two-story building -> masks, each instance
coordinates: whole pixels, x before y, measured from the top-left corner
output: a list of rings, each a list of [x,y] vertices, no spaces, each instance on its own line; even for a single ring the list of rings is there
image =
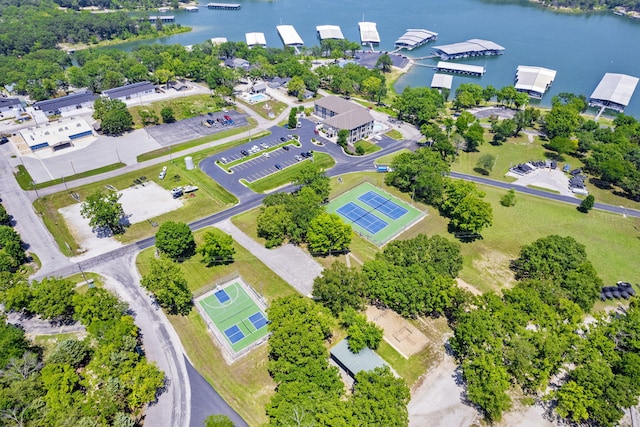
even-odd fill
[[[314,104],[314,115],[324,120],[322,125],[329,137],[336,136],[339,130],[349,130],[349,135],[347,139],[348,144],[352,145],[358,141],[367,138],[373,133],[374,125],[374,119],[369,110],[357,104],[336,96],[328,96],[317,100]]]

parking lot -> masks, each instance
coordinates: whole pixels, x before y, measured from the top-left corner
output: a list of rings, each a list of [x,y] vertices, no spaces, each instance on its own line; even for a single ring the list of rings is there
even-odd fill
[[[290,145],[286,145],[289,149],[288,151],[281,147],[274,150],[270,148],[265,149],[257,144],[252,145],[249,149],[256,147],[260,147],[259,153],[264,153],[258,156],[231,168],[234,173],[238,173],[244,177],[248,182],[254,182],[266,176],[304,160],[302,153],[306,151],[294,145],[292,140]],[[238,152],[238,155],[234,155],[232,159],[228,159],[230,162],[244,156]],[[265,143],[271,147],[277,143],[273,140],[273,144]],[[276,165],[281,165],[279,170]],[[283,143],[278,140],[277,144]]]
[[[161,145],[166,146],[195,139],[229,129],[247,125],[247,114],[241,114],[234,110],[230,110],[227,112],[218,112],[212,113],[174,122],[146,128],[149,135]],[[224,116],[229,116],[233,120],[233,124],[222,125]],[[204,124],[208,120],[213,121],[213,125]]]

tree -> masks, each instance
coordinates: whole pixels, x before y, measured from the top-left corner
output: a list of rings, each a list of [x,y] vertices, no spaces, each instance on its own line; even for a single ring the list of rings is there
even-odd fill
[[[292,108],[289,115],[288,122],[288,128],[291,129],[295,129],[297,126],[298,121],[297,118],[297,110],[294,108]]]
[[[70,318],[73,313],[73,298],[75,286],[73,282],[60,278],[48,277],[40,281],[34,281],[31,286],[31,292],[32,298],[30,302],[29,310],[34,313],[38,314],[45,319],[56,319],[66,317]]]
[[[153,294],[157,302],[171,314],[175,314],[188,315],[192,306],[192,294],[188,287],[182,271],[178,265],[169,259],[160,257],[162,258],[152,259],[149,272],[141,279],[141,285]]]
[[[133,125],[133,119],[127,108],[126,104],[122,101],[118,99],[111,99],[102,97],[98,97],[94,103],[94,118],[101,121],[101,127],[104,133],[114,135],[119,135],[129,130]]]
[[[482,354],[477,357],[464,362],[462,366],[464,378],[467,385],[467,395],[470,400],[482,408],[487,418],[492,421],[500,421],[502,413],[511,407],[511,400],[509,396],[506,392],[510,387],[509,376],[506,370],[499,360],[495,360],[495,356],[488,354]]]
[[[304,91],[306,90],[306,86],[304,80],[299,76],[293,76],[287,84],[287,88],[288,94],[297,96],[298,100],[304,99]]]
[[[111,191],[106,192],[99,190],[87,196],[86,201],[81,204],[81,216],[89,219],[89,225],[94,229],[106,229],[115,234],[119,234],[123,233],[125,228],[121,221],[124,216],[124,211],[119,200],[123,194]]]
[[[353,424],[357,425],[399,427],[407,426],[409,422],[407,406],[410,399],[410,391],[403,379],[395,376],[387,366],[369,371],[361,371],[356,374],[351,401],[355,418],[359,421]]]
[[[386,89],[381,79],[374,76],[370,76],[363,80],[362,85],[362,90],[369,96],[372,101],[380,102],[380,100],[384,93]]]
[[[269,248],[281,245],[285,241],[287,230],[291,220],[291,216],[287,209],[284,205],[275,205],[271,206],[266,206],[262,207],[256,221],[257,225],[257,236],[266,239],[265,246]]]
[[[593,195],[589,194],[585,199],[583,199],[579,207],[578,206],[578,210],[584,213],[588,213],[594,206],[595,202],[595,198]]]
[[[338,215],[324,212],[318,215],[310,222],[307,234],[307,238],[309,249],[312,254],[324,254],[341,253],[347,251],[351,242],[352,234],[352,229],[350,225],[345,223]]]
[[[485,154],[481,156],[476,164],[477,168],[481,170],[483,175],[488,175],[492,170],[495,164],[495,160],[496,160],[495,156],[494,156],[490,154]]]
[[[565,136],[556,136],[551,139],[549,143],[545,145],[545,148],[549,149],[556,152],[558,156],[575,152],[578,147],[578,142],[569,138]]]
[[[175,115],[173,109],[170,107],[163,107],[160,113],[164,123],[171,123],[175,121]]]
[[[367,322],[366,316],[356,312],[353,308],[349,307],[341,314],[341,323],[348,328],[348,347],[352,353],[356,354],[367,347],[373,350],[377,349],[383,336],[383,330],[372,322]]]
[[[297,172],[292,181],[294,185],[309,187],[324,201],[328,199],[330,191],[330,181],[325,172],[315,163],[309,162],[305,162]]]
[[[6,323],[6,317],[4,314],[0,314],[0,343],[3,350],[0,354],[0,366],[5,367],[9,361],[13,358],[21,357],[24,352],[29,348],[29,342],[25,339],[25,335],[23,330],[12,324]]]
[[[348,267],[343,263],[336,261],[328,268],[323,270],[322,274],[314,279],[313,289],[312,294],[315,300],[321,303],[337,316],[348,307],[352,308],[356,310],[361,310],[364,306],[364,276],[354,269]]]
[[[476,151],[479,145],[483,144],[484,140],[484,129],[480,123],[476,121],[469,127],[464,135],[464,138],[466,142],[466,151],[471,152]]]
[[[348,138],[350,134],[348,130],[346,129],[342,129],[338,131],[337,140],[337,145],[341,146],[346,152],[348,148]]]
[[[47,358],[47,363],[61,363],[70,365],[77,369],[78,368],[85,365],[89,358],[91,353],[87,342],[78,340],[74,338],[71,338],[58,342]]]
[[[387,73],[391,71],[391,67],[393,66],[393,62],[391,58],[388,54],[384,53],[378,57],[378,58],[374,67],[380,69],[383,73]]]
[[[204,422],[204,427],[234,427],[234,423],[225,415],[219,414],[215,414],[207,417]]]
[[[0,204],[0,225],[10,225],[11,219],[4,206]]]
[[[182,260],[191,257],[195,252],[196,246],[192,231],[186,223],[180,222],[167,221],[161,224],[155,236],[155,242],[158,250],[173,260]]]
[[[513,188],[508,190],[506,194],[502,197],[500,201],[501,205],[507,207],[511,207],[515,205],[516,201],[516,198],[515,191]]]
[[[233,262],[233,256],[235,253],[235,249],[233,245],[234,240],[231,236],[217,229],[208,231],[203,236],[204,243],[198,248],[198,252],[203,256],[203,262],[209,266],[221,264],[228,264]]]
[[[574,270],[587,261],[585,246],[579,243],[572,237],[563,237],[556,235],[551,235],[537,240],[528,245],[523,246],[520,251],[520,256],[512,264],[513,269],[515,270],[517,279],[527,278],[544,280],[549,279],[558,279],[565,275],[568,271]]]
[[[395,157],[391,164],[393,171],[387,174],[385,178],[385,183],[396,187],[404,192],[411,193],[417,200],[421,200],[427,203],[436,204],[440,202],[443,195],[445,183],[445,177],[449,172],[449,165],[436,152],[422,147],[415,152],[409,153],[402,153]]]

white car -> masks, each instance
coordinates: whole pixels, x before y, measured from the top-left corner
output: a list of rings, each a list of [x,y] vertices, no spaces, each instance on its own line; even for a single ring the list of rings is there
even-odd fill
[[[265,143],[261,143],[260,146],[265,149],[269,148],[269,145]]]
[[[301,161],[302,159],[302,157],[298,155],[295,155],[294,157],[296,161]]]
[[[263,153],[263,155],[265,158],[269,158],[270,156],[271,155],[267,152]]]

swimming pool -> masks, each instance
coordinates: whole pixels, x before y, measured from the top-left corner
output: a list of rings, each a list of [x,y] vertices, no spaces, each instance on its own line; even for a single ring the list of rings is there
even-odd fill
[[[269,98],[267,95],[260,93],[254,93],[256,94],[252,94],[248,95],[246,99],[252,104],[261,102],[269,100]]]
[[[379,122],[374,122],[373,127],[373,133],[380,133],[386,130],[387,128],[388,127]]]

